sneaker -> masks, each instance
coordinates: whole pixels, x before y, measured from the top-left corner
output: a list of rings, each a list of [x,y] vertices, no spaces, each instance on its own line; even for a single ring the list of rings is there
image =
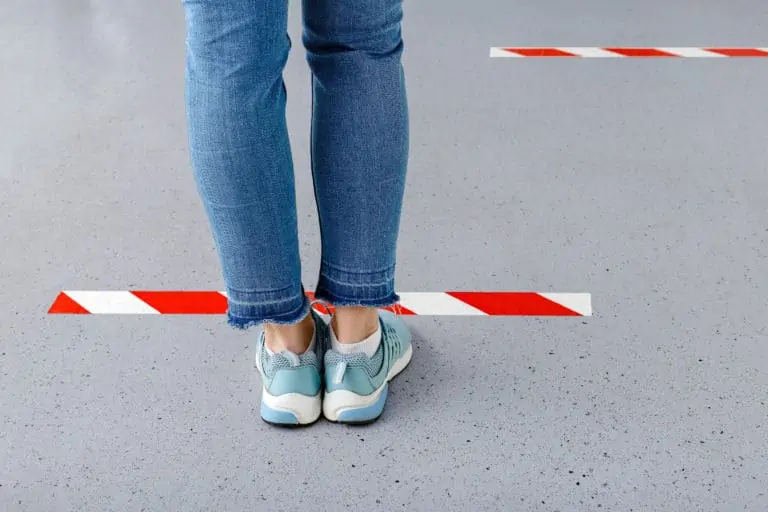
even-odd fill
[[[265,334],[263,329],[257,343],[256,365],[261,375],[263,386],[260,412],[262,419],[268,423],[288,426],[307,425],[315,422],[320,416],[322,408],[322,379],[323,353],[329,341],[327,324],[314,309],[309,309],[315,324],[315,346],[313,350],[298,355],[287,350],[279,353],[271,354],[267,351],[265,344]]]
[[[363,424],[372,422],[382,415],[388,392],[388,382],[406,368],[412,357],[411,333],[403,321],[396,314],[379,308],[379,319],[382,331],[382,340],[377,352],[371,357],[361,353],[343,354],[328,348],[325,354],[325,395],[323,401],[323,413],[326,419],[335,422],[351,424]]]

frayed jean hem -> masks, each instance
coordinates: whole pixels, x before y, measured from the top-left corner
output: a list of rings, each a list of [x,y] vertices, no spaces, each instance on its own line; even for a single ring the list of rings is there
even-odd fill
[[[396,304],[401,300],[394,288],[394,268],[368,274],[351,273],[333,269],[323,264],[315,294],[315,298],[329,303],[334,306],[388,307]]]
[[[297,324],[309,314],[310,308],[310,302],[305,293],[299,307],[285,312],[278,311],[280,307],[291,302],[278,304],[272,303],[267,305],[235,303],[230,300],[227,315],[227,322],[230,326],[240,330],[246,330],[252,327],[260,325],[267,322],[269,323],[285,325]]]

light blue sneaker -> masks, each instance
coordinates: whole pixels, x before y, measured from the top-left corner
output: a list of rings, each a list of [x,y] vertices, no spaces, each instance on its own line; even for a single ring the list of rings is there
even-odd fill
[[[257,342],[256,365],[261,375],[263,386],[260,412],[263,420],[271,424],[289,426],[307,425],[315,422],[321,416],[323,385],[322,381],[323,367],[323,354],[329,342],[328,324],[318,312],[311,308],[310,312],[315,323],[315,349],[299,355],[286,351],[272,355],[267,352],[265,345],[265,334],[263,328]]]
[[[379,318],[382,330],[382,340],[378,350],[371,358],[364,354],[342,354],[333,350],[329,347],[325,354],[325,395],[323,399],[323,414],[329,421],[351,424],[363,424],[373,422],[382,414],[386,401],[389,381],[405,369],[412,357],[412,336],[407,326],[396,314],[379,308]]]

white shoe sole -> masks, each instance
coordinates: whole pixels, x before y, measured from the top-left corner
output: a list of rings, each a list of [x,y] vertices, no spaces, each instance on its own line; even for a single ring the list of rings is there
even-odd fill
[[[313,423],[319,419],[322,411],[322,392],[313,397],[304,395],[297,393],[288,393],[276,396],[271,394],[263,387],[262,396],[262,403],[261,410],[263,418],[270,423],[307,425]],[[296,422],[292,421],[289,416],[286,417],[285,413],[295,416]]]

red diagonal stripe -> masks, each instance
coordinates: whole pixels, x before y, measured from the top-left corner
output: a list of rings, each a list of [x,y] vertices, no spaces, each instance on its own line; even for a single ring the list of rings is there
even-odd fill
[[[547,299],[536,293],[528,292],[445,292],[448,294],[490,315],[515,315],[538,316],[581,316],[580,314]]]
[[[380,308],[390,311],[399,315],[407,316],[414,315],[416,313],[408,309],[398,303],[392,306]]]
[[[715,53],[732,57],[768,57],[768,52],[753,48],[703,48],[706,50]]]
[[[382,307],[379,309],[387,310],[400,315],[415,315],[414,312],[404,307],[398,303],[392,306]],[[336,309],[333,306],[322,302],[314,304],[313,308],[322,313],[332,315]],[[309,297],[310,301],[315,299],[314,292],[308,292],[310,291],[304,293]]]
[[[53,304],[51,306],[48,312],[50,314],[89,314],[91,313],[76,302],[63,292],[60,292]]]
[[[603,48],[605,50],[628,57],[677,57],[676,55],[653,48]]]
[[[504,51],[519,54],[528,57],[578,57],[578,55],[553,48],[503,48]]]
[[[162,314],[224,314],[227,310],[227,299],[221,293],[209,291],[130,291],[138,298],[157,310]]]
[[[333,315],[334,311],[334,310],[333,306],[320,302],[321,303],[317,303],[312,306],[315,310],[323,314],[329,315]],[[312,300],[314,299],[309,299]]]

